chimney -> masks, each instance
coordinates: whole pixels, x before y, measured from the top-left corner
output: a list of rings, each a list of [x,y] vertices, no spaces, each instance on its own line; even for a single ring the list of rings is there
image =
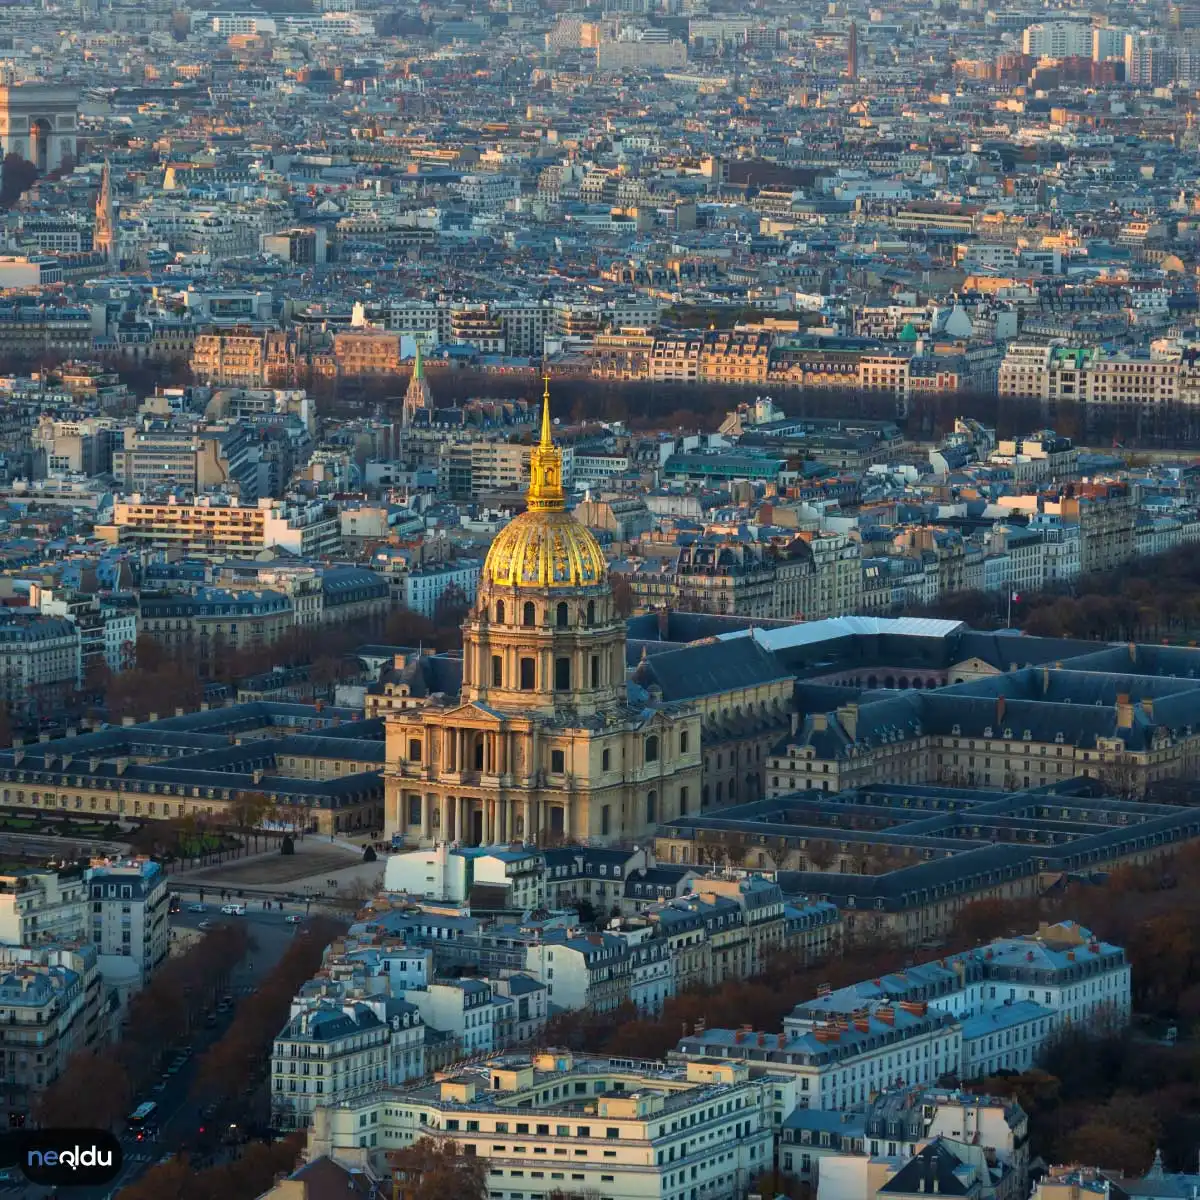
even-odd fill
[[[177,706],[175,709],[175,717],[182,717],[185,713],[185,709],[181,706]]]
[[[1133,706],[1127,693],[1120,693],[1116,699],[1116,706],[1117,726],[1121,729],[1131,729],[1133,724]]]
[[[812,723],[814,731],[825,731],[828,727],[828,717],[826,713],[814,713],[812,716]]]
[[[14,765],[20,765],[24,759],[25,755],[24,751],[19,749],[14,749],[13,758]]]
[[[837,710],[840,721],[848,736],[852,741],[856,740],[857,722],[859,711],[857,703],[848,703]]]
[[[799,714],[794,711],[790,715],[790,723],[791,733],[793,736],[797,733],[799,721]]]
[[[126,716],[122,718],[122,726],[126,727],[130,727],[136,724],[135,718],[131,716]]]
[[[48,743],[51,739],[51,735],[47,732],[43,732],[39,734],[39,743]]]
[[[996,698],[995,711],[996,715],[995,722],[998,729],[1003,726],[1003,722],[1006,706],[1006,701],[1005,696],[1001,695]]]
[[[1152,720],[1154,715],[1154,709],[1153,698],[1146,697],[1141,700],[1141,706],[1144,713],[1147,717]]]
[[[1043,695],[1049,693],[1050,679],[1049,667],[1043,666],[1043,676],[1042,680],[1043,686]]]

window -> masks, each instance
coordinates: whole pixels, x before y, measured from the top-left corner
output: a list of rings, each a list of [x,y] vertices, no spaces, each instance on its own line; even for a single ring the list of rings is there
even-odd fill
[[[611,816],[611,805],[603,805],[601,811],[601,836],[610,836]]]
[[[422,819],[421,808],[422,797],[418,795],[410,795],[408,799],[408,825],[419,825]]]
[[[679,735],[679,751],[681,755],[688,753],[689,743],[688,730],[682,730]]]
[[[590,599],[587,603],[586,614],[586,621],[589,626],[593,625],[595,622],[595,601]]]
[[[646,738],[645,745],[645,760],[647,763],[657,761],[659,757],[659,740],[656,735],[652,735]]]
[[[680,815],[686,815],[688,811],[688,788],[684,786],[680,788],[679,797],[679,811]]]
[[[554,688],[558,691],[566,691],[571,689],[571,660],[567,657],[557,657],[555,661]]]
[[[422,747],[421,740],[417,738],[413,738],[409,740],[409,760],[413,762],[421,762],[422,756]]]
[[[565,752],[561,749],[551,749],[551,771],[554,773],[563,773],[565,770]]]
[[[524,626],[531,627],[535,625],[535,618],[536,610],[533,602],[526,602],[523,607],[523,615],[522,622]]]
[[[533,658],[522,658],[520,661],[520,690],[530,691],[534,690],[535,684],[535,662]]]
[[[651,790],[647,795],[646,800],[646,820],[648,824],[653,824],[656,822],[657,794],[655,790]]]
[[[611,751],[605,748],[602,752],[601,770],[606,772],[611,769]]]
[[[496,605],[496,619],[497,623],[504,623],[505,619],[505,606],[503,601],[498,601]]]
[[[590,659],[590,686],[594,689],[600,687],[600,659],[598,655],[593,654]]]
[[[568,606],[566,602],[559,602],[556,608],[556,628],[568,628],[569,614]]]
[[[502,657],[494,654],[491,658],[491,681],[492,685],[497,687],[502,686],[503,676]]]

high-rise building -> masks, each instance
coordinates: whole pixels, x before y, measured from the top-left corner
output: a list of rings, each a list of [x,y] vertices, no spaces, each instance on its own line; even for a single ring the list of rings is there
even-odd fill
[[[847,48],[847,75],[850,80],[857,80],[858,74],[858,44],[857,23],[852,20],[849,29]]]

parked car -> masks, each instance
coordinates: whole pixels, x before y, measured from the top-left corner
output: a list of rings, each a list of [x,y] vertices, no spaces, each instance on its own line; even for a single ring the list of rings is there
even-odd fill
[[[298,914],[288,914],[285,918],[285,922],[289,924],[300,924],[304,918]]]
[[[230,903],[222,906],[221,910],[222,914],[229,915],[236,915],[240,916],[245,915],[246,909],[243,904]]]
[[[192,913],[202,913],[207,912],[207,906],[204,904],[199,902],[188,905],[188,911]]]

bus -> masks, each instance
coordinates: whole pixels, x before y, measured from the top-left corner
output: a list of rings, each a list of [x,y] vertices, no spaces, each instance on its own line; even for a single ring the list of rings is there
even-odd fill
[[[138,1141],[152,1139],[157,1131],[158,1111],[158,1105],[154,1102],[143,1102],[127,1117],[127,1132],[135,1136]]]

